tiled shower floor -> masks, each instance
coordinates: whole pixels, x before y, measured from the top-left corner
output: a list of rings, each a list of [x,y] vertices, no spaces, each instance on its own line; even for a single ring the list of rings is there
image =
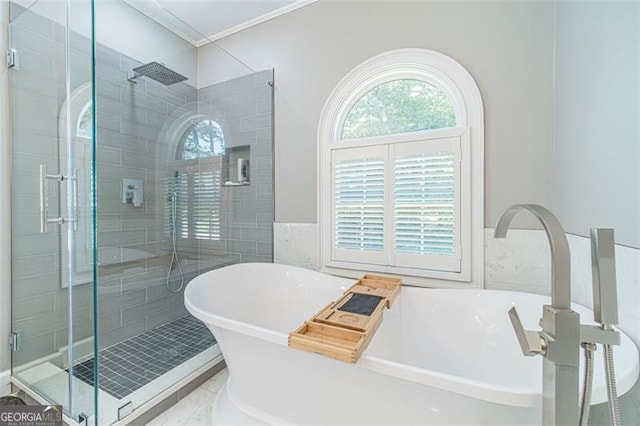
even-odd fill
[[[99,388],[117,398],[122,399],[177,366],[215,344],[215,338],[202,322],[189,315],[177,320],[123,341],[99,351]],[[92,358],[74,366],[73,375],[93,387],[93,375],[94,359]]]

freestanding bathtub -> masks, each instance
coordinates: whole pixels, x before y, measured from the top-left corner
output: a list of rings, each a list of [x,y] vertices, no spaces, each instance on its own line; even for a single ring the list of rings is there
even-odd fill
[[[218,341],[229,370],[229,377],[213,407],[213,423],[344,424],[480,424],[541,424],[542,357],[528,358],[522,355],[507,315],[508,308],[516,304],[525,327],[536,330],[542,307],[550,298],[526,293],[484,290],[459,290],[404,287],[391,309],[385,311],[382,325],[358,362],[351,364],[287,347],[287,335],[332,300],[336,300],[354,281],[296,267],[274,264],[239,264],[208,272],[193,279],[184,292],[187,309],[208,326]],[[622,335],[622,346],[614,348],[619,395],[629,390],[638,376],[639,360],[637,348],[626,335]],[[606,401],[602,356],[602,350],[596,352],[593,404]],[[592,320],[591,310],[574,305],[584,323]]]

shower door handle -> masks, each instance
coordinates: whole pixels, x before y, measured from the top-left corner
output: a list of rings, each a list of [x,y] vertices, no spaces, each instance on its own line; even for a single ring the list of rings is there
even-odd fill
[[[48,180],[55,180],[61,183],[65,178],[63,174],[51,175],[47,174],[47,168],[46,164],[41,164],[40,167],[40,232],[43,233],[47,232],[48,228],[48,223],[56,223],[62,225],[67,221],[62,216],[57,218],[52,219],[48,218]]]

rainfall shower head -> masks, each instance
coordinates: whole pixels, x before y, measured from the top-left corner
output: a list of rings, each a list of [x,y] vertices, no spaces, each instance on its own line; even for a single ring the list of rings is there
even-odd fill
[[[141,76],[145,76],[161,83],[167,86],[186,80],[186,77],[168,68],[162,64],[154,61],[135,68],[129,74],[128,80],[135,83],[137,78]]]

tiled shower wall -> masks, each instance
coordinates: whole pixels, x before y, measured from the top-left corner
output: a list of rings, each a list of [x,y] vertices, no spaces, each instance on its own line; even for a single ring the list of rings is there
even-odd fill
[[[199,89],[199,113],[210,117],[219,123],[223,130],[227,149],[243,146],[249,146],[250,152],[249,163],[251,184],[246,186],[228,186],[222,188],[221,199],[221,223],[222,231],[220,249],[229,256],[236,257],[242,262],[271,262],[273,257],[273,227],[274,215],[272,97],[273,71],[269,70],[252,74]]]
[[[205,88],[199,91],[184,82],[167,87],[144,77],[134,84],[127,81],[127,72],[140,63],[98,43],[96,53],[98,218],[98,249],[113,248],[119,257],[121,248],[142,250],[155,256],[150,259],[102,265],[98,268],[100,346],[104,347],[185,315],[182,292],[170,294],[165,284],[170,244],[166,231],[164,179],[167,173],[160,168],[161,160],[175,158],[178,141],[164,138],[166,127],[178,116],[204,114],[219,122],[225,133],[226,147],[250,145],[251,186],[221,188],[221,235],[219,241],[178,242],[179,256],[197,258],[192,266],[185,262],[185,282],[204,269],[231,262],[271,261],[273,211],[272,112],[271,70]],[[53,225],[45,235],[38,232],[38,164],[47,163],[50,173],[57,173],[59,150],[57,137],[59,113],[65,99],[64,32],[62,27],[27,10],[12,26],[12,37],[21,47],[21,70],[12,73],[12,101],[17,112],[13,121],[13,256],[13,303],[14,329],[21,332],[22,346],[15,356],[15,366],[55,353],[67,344],[67,289],[60,287],[60,251],[67,234]],[[74,341],[92,336],[91,284],[73,286],[74,302]],[[72,38],[72,90],[91,80],[90,41],[73,33]],[[122,178],[142,179],[145,185],[144,204],[140,207],[122,203]],[[57,185],[50,185],[51,218],[57,215]],[[171,281],[172,288],[179,287],[179,277],[174,270]],[[62,357],[54,357],[51,362],[60,363]]]
[[[145,77],[138,78],[135,84],[127,81],[127,72],[142,63],[102,45],[96,50],[97,132],[96,164],[98,187],[98,254],[114,249],[118,258],[121,248],[139,250],[155,256],[146,260],[126,262],[127,254],[122,252],[122,262],[98,267],[100,347],[104,347],[188,314],[183,303],[183,292],[169,293],[166,284],[166,276],[169,259],[169,244],[165,227],[165,205],[164,178],[159,159],[167,156],[166,151],[175,150],[175,141],[169,141],[162,137],[162,131],[174,117],[187,113],[196,113],[197,90],[185,82],[166,86]],[[144,203],[139,208],[122,202],[122,178],[139,179],[144,182]],[[179,277],[173,272],[170,284],[175,289],[179,287]],[[191,279],[193,274],[186,274],[185,279]]]

